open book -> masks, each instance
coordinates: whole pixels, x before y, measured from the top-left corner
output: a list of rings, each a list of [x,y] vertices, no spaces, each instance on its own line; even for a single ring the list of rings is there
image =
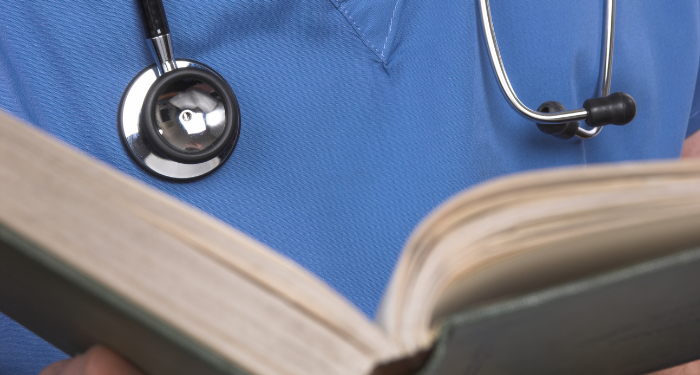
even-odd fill
[[[700,162],[622,164],[526,173],[483,184],[450,199],[421,222],[407,242],[383,300],[377,322],[371,321],[318,278],[259,242],[205,214],[97,162],[6,115],[0,113],[0,310],[72,355],[98,342],[113,348],[148,374],[360,375],[365,374],[412,374],[432,361],[432,369],[438,368],[436,342],[449,343],[446,325],[471,320],[464,312],[488,314],[488,306],[511,306],[514,312],[532,301],[533,292],[549,290],[536,304],[567,293],[572,296],[591,285],[597,287],[680,264],[695,264],[696,255],[682,251],[700,246]],[[617,278],[595,279],[599,275],[656,259],[667,259],[661,265],[636,268]],[[570,284],[593,276],[594,284]],[[437,371],[455,374],[454,367]],[[684,254],[682,259],[668,258],[674,254]]]

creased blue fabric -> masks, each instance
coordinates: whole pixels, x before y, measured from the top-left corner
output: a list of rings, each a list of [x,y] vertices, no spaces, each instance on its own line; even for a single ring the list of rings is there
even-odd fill
[[[104,2],[43,0],[21,1],[2,0],[0,16],[0,106],[94,157],[196,207],[253,236],[315,273],[369,316],[373,316],[405,240],[423,216],[450,196],[481,181],[518,171],[595,162],[678,157],[688,127],[698,71],[700,20],[697,0],[667,2],[642,0],[618,2],[612,91],[626,91],[636,99],[639,110],[635,122],[623,127],[609,126],[593,141],[562,141],[544,135],[508,107],[491,72],[479,25],[478,6],[474,1],[374,0],[253,1],[209,0],[193,2],[165,0],[176,56],[202,61],[225,76],[238,97],[242,115],[241,137],[232,158],[216,173],[196,182],[178,183],[157,179],[135,166],[123,149],[116,131],[116,112],[123,89],[138,72],[151,63],[134,0]],[[596,95],[602,36],[603,0],[561,1],[493,1],[492,12],[500,48],[511,83],[524,103],[535,109],[543,101],[558,100],[568,108],[580,107],[584,100]],[[31,374],[52,360],[56,354],[4,318],[0,330],[0,374]]]
[[[331,0],[338,9],[352,26],[357,33],[359,37],[365,44],[377,57],[383,64],[387,62],[393,43],[393,39],[398,28],[399,20],[402,7],[402,0],[396,0],[377,1],[367,0]]]

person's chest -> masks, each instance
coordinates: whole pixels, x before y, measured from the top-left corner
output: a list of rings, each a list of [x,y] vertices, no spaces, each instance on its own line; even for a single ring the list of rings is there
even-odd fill
[[[137,167],[123,149],[116,131],[116,113],[123,90],[135,74],[152,62],[144,43],[135,1],[106,4],[37,2],[5,4],[3,17],[1,106],[65,141],[127,173],[157,187],[254,236],[319,275],[369,315],[373,314],[403,243],[418,221],[430,210],[456,192],[489,178],[528,169],[617,160],[678,157],[694,92],[698,63],[698,4],[694,1],[674,3],[674,7],[653,1],[618,2],[611,91],[626,91],[638,101],[637,119],[623,127],[608,126],[597,139],[562,141],[545,135],[511,109],[503,97],[490,67],[476,2],[378,1],[318,1],[310,2],[166,2],[176,57],[196,59],[216,69],[230,83],[240,102],[242,125],[237,147],[227,164],[213,174],[195,182],[177,183],[156,178]],[[492,2],[493,22],[509,80],[525,105],[535,108],[544,101],[558,100],[569,108],[580,107],[584,100],[598,94],[604,1],[559,2],[561,1]]]

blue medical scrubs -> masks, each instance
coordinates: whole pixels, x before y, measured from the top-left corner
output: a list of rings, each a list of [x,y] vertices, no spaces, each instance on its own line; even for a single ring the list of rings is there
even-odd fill
[[[636,119],[626,127],[607,126],[597,139],[563,141],[540,133],[534,125],[518,116],[504,100],[489,65],[475,1],[369,0],[246,1],[240,0],[165,1],[176,57],[195,59],[211,66],[227,79],[239,99],[243,124],[238,145],[230,160],[217,172],[196,182],[180,183],[162,180],[138,168],[124,151],[117,132],[117,110],[123,90],[138,72],[151,63],[135,1],[40,0],[22,1],[2,0],[0,16],[0,106],[70,145],[249,234],[315,273],[372,318],[406,239],[425,214],[452,195],[485,180],[520,171],[559,166],[628,160],[678,158],[686,134],[699,128],[692,109],[700,56],[699,1],[618,1],[612,90],[630,93],[639,105]],[[509,78],[522,101],[533,109],[545,101],[558,100],[568,108],[579,108],[586,98],[597,96],[605,0],[533,1],[493,1],[492,10],[496,33]],[[34,374],[65,355],[5,317],[0,315],[0,374]]]

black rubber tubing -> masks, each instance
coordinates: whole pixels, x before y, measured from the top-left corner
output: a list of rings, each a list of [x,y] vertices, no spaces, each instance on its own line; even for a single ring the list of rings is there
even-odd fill
[[[164,8],[161,0],[138,0],[140,7],[145,32],[148,39],[153,38],[167,34],[170,32]]]

